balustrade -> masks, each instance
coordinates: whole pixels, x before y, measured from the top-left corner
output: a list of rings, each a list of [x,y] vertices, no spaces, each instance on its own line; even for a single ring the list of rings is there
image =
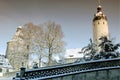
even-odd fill
[[[98,70],[109,69],[116,68],[120,68],[120,59],[118,58],[114,59],[100,60],[86,62],[80,63],[74,63],[61,65],[49,67],[34,69],[30,70],[26,70],[22,76],[22,77],[30,80],[31,78],[31,80],[34,79],[46,79],[56,77],[68,75],[80,73],[91,71]]]

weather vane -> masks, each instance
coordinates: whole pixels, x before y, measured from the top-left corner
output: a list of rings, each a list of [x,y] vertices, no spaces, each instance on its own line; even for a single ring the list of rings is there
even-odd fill
[[[101,4],[101,0],[96,0],[98,1],[98,5],[100,5]]]

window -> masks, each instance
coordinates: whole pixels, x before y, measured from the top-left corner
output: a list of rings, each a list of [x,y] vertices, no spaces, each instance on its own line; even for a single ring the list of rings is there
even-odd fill
[[[105,24],[104,21],[103,24]]]
[[[100,24],[99,21],[98,24]]]
[[[2,69],[0,67],[0,72],[2,72]]]
[[[3,63],[0,63],[0,65],[3,65]]]

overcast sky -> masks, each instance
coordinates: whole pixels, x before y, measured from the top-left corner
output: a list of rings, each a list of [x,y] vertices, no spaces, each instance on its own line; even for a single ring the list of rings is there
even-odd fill
[[[89,43],[89,39],[92,38],[92,21],[93,17],[96,12],[96,9],[98,5],[97,2],[97,0],[0,0],[0,53],[5,54],[7,45],[8,40],[9,42],[15,33],[17,27],[25,24],[29,22],[33,22],[35,24],[41,24],[50,20],[53,21],[54,21],[62,26],[62,29],[64,33],[65,37],[64,39],[67,44],[65,49],[69,49],[80,48],[85,46]],[[114,38],[116,38],[115,43],[120,42],[120,5],[120,0],[101,0],[101,4],[103,9],[103,11],[106,15],[108,19],[109,28],[110,36]]]

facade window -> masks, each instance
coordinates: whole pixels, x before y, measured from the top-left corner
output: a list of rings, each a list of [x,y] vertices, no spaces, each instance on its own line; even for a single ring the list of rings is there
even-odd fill
[[[3,63],[0,63],[0,65],[3,65]]]
[[[9,69],[7,69],[7,72],[9,72]]]
[[[2,72],[2,69],[0,67],[0,72]]]
[[[69,55],[69,57],[74,57],[74,55]]]

